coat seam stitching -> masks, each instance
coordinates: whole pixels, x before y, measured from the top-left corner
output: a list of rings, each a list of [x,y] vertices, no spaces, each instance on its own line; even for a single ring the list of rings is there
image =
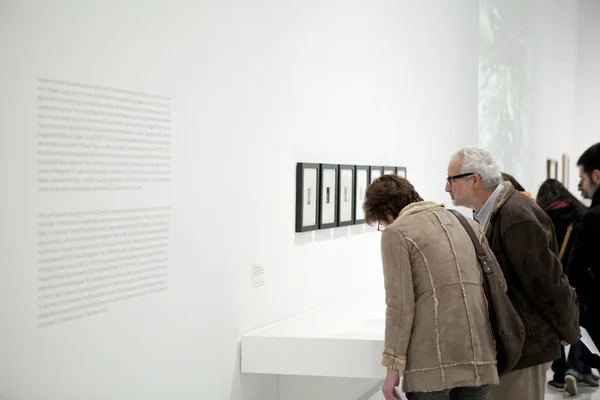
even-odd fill
[[[469,331],[471,344],[473,353],[473,360],[477,359],[475,342],[474,339],[473,325],[472,316],[468,304],[465,286],[463,282],[462,274],[460,270],[460,266],[458,262],[458,258],[454,244],[452,239],[448,230],[442,221],[438,213],[434,212],[434,214],[438,220],[449,242],[454,258],[456,269],[458,276],[460,284],[461,290],[469,327]],[[477,385],[482,381],[476,364],[473,364]]]
[[[436,337],[436,348],[438,359],[438,363],[441,375],[442,381],[442,385],[446,385],[446,380],[444,368],[442,362],[442,357],[440,343],[439,316],[439,301],[437,295],[436,289],[434,285],[432,273],[429,264],[425,255],[418,245],[413,240],[409,238],[404,238],[409,241],[410,241],[420,254],[425,264],[429,277],[432,288],[432,295],[434,302],[434,318]]]

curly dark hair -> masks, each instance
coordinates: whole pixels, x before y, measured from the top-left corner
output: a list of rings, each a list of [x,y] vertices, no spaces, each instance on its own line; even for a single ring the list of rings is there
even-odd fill
[[[374,224],[381,220],[387,221],[389,217],[395,218],[399,215],[403,208],[412,203],[416,202],[423,201],[410,182],[406,179],[393,174],[386,174],[378,178],[370,184],[367,188],[363,205],[363,209],[365,216],[365,222],[370,225]]]

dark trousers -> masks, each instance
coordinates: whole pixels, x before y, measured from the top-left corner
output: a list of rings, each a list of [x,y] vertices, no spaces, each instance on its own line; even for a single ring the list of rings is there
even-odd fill
[[[567,362],[569,368],[567,372],[568,374],[573,376],[579,380],[582,376],[589,375],[592,373],[591,367],[582,362],[582,354],[586,352],[591,354],[588,348],[579,340],[576,344],[571,345],[568,357]]]
[[[600,310],[596,306],[593,308],[583,306],[580,312],[580,325],[587,330],[592,340],[597,345],[595,346],[600,347]],[[593,354],[584,346],[581,355],[581,362],[586,365],[593,368],[600,369],[600,356]]]
[[[578,342],[579,350],[572,346],[570,350],[568,364],[565,355],[565,349],[561,345],[561,358],[554,361],[551,367],[554,374],[553,380],[558,383],[565,383],[565,375],[570,367],[580,373],[578,374],[587,374],[591,373],[590,367],[593,368],[600,369],[600,356],[591,353],[587,347],[580,342]]]
[[[565,383],[565,375],[568,368],[565,355],[565,348],[561,345],[561,358],[557,359],[552,363],[551,368],[554,373],[553,380],[558,383]]]
[[[452,388],[454,389],[435,392],[414,392],[406,393],[407,400],[488,400],[490,395],[490,386],[480,386],[478,387],[466,387]]]
[[[565,375],[567,371],[578,378],[582,375],[586,375],[591,373],[591,368],[600,369],[600,356],[591,353],[581,341],[571,346],[568,361],[565,356],[565,349],[561,345],[561,358],[554,361],[551,367],[554,373],[553,380],[558,383],[565,383]],[[600,330],[598,318],[599,314],[597,310],[585,306],[581,306],[580,311],[580,324],[585,328],[596,345],[600,345]]]

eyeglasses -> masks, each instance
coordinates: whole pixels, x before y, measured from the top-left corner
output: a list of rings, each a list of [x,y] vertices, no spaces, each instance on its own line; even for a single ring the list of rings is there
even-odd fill
[[[452,176],[448,176],[446,179],[448,185],[452,185],[453,180],[461,178],[464,178],[469,177],[475,174],[476,173],[462,173],[464,174],[460,174]]]

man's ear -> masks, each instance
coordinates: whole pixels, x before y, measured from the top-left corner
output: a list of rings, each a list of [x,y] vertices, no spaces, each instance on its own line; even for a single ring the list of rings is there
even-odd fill
[[[600,170],[596,169],[597,170],[592,171],[591,178],[592,178],[592,182],[596,185],[599,185],[600,187]]]
[[[474,187],[478,188],[478,187],[482,186],[482,182],[481,177],[479,174],[474,174],[472,178],[473,179]]]

